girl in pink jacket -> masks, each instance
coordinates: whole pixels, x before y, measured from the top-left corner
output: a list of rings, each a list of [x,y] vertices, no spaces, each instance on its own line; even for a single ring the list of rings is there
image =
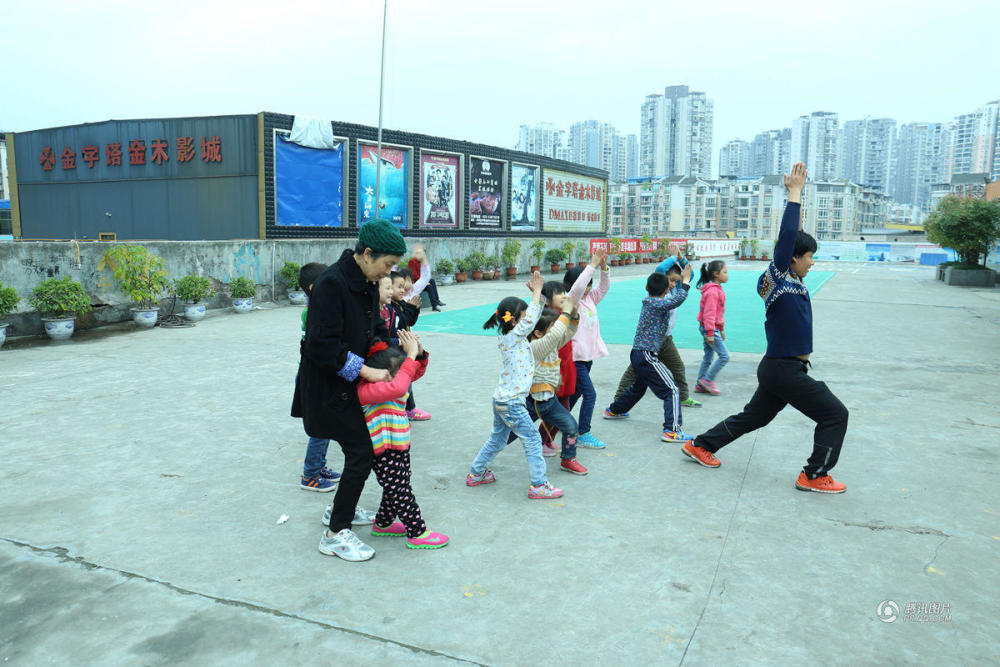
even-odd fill
[[[704,354],[694,391],[716,395],[721,393],[713,380],[729,360],[729,355],[725,342],[724,324],[725,294],[721,286],[728,281],[728,270],[724,261],[715,260],[701,264],[701,273],[698,285],[701,291],[700,309],[697,318],[704,345]],[[718,356],[713,365],[713,354]]]

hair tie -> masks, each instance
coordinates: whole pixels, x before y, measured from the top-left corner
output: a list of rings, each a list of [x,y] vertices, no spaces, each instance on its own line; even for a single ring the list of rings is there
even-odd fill
[[[388,344],[382,341],[378,341],[371,346],[368,351],[366,358],[370,358],[379,352],[388,349]]]
[[[513,318],[512,314],[508,311],[505,311],[504,315],[501,318],[505,323],[509,323]],[[499,316],[499,311],[498,314]]]

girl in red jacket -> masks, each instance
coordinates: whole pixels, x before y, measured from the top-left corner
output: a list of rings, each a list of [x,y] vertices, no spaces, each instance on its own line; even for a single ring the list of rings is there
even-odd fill
[[[715,260],[701,264],[701,273],[698,285],[701,291],[701,299],[699,313],[697,317],[700,331],[703,337],[704,354],[694,391],[716,395],[721,393],[714,381],[715,377],[728,362],[730,357],[725,342],[724,324],[725,294],[721,286],[728,281],[728,270],[724,261]],[[713,355],[718,357],[713,365]]]

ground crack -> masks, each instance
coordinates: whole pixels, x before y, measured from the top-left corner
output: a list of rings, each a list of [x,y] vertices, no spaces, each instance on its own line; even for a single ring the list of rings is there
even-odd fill
[[[897,526],[889,525],[877,520],[866,523],[857,523],[828,518],[827,520],[848,527],[854,527],[867,528],[872,531],[879,531],[888,530],[905,532],[918,535],[933,535],[948,538],[952,536],[935,529],[921,526]]]
[[[195,596],[221,604],[303,622],[308,624],[407,649],[414,652],[464,663],[487,667],[482,663],[459,657],[353,629],[339,626],[307,617],[244,601],[216,596],[188,589],[144,575],[98,564],[87,560],[80,556],[72,557],[65,547],[41,547],[5,537],[0,537],[2,541],[37,553],[53,555],[61,561],[78,565],[88,570],[98,570],[115,573],[129,579],[136,579],[167,588],[180,594]]]

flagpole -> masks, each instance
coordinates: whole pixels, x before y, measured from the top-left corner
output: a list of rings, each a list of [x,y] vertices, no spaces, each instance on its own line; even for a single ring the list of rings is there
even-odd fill
[[[388,0],[385,0],[384,4],[383,21],[382,42],[381,65],[378,121],[377,152],[375,161],[376,171],[375,206],[375,217],[380,218],[381,203],[380,202],[380,182],[382,158],[381,154],[382,150],[383,105],[384,85],[385,61],[386,26],[387,20]]]

